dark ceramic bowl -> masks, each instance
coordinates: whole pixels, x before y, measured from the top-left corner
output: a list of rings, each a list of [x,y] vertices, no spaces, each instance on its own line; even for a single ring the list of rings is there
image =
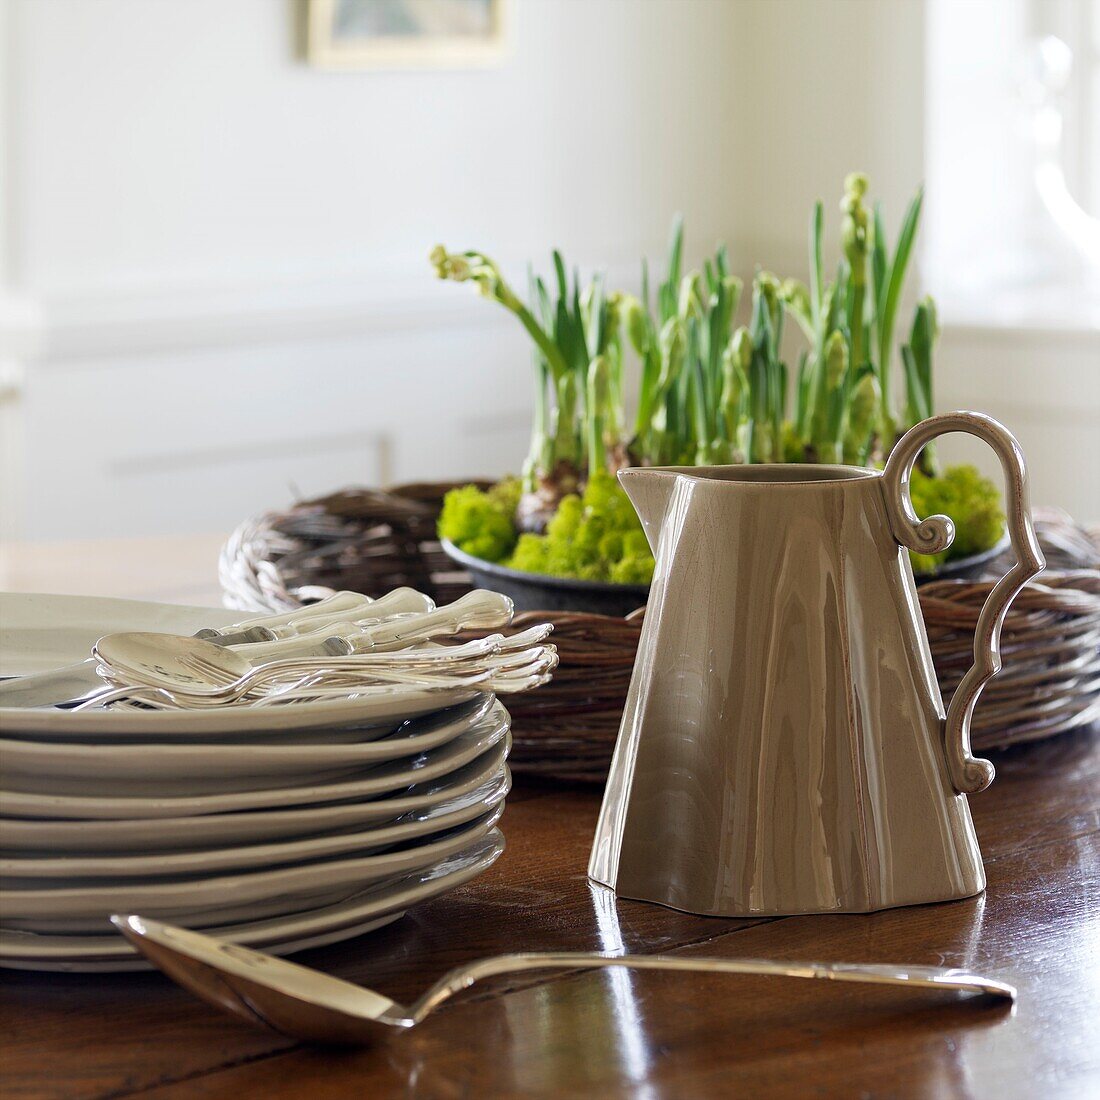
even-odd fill
[[[474,557],[444,539],[441,545],[449,558],[469,572],[476,586],[503,593],[513,600],[518,611],[575,611],[622,617],[645,605],[649,589],[646,585],[631,585],[557,577],[520,571]]]
[[[970,580],[978,579],[995,560],[1009,548],[1010,540],[1007,532],[994,546],[989,549],[976,554],[943,563],[934,572],[915,575],[917,585],[931,581],[947,579]]]
[[[568,611],[600,614],[621,617],[646,604],[649,586],[590,581],[524,572],[477,558],[463,551],[444,538],[441,545],[449,558],[469,572],[475,586],[499,592],[510,597],[518,611]],[[974,579],[980,576],[990,564],[1008,548],[1009,540],[1007,534],[995,546],[983,552],[943,564],[935,572],[916,575],[917,585],[940,579]]]

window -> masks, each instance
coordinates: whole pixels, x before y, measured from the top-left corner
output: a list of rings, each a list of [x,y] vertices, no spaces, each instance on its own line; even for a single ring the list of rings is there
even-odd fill
[[[925,267],[930,286],[961,321],[1021,326],[1100,327],[1100,0],[930,0],[928,10],[927,150],[931,201]]]

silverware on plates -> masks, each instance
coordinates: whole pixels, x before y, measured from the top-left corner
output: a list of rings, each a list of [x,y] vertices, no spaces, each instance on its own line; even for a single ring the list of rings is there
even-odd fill
[[[1017,991],[1009,984],[961,970],[922,966],[839,963],[809,963],[750,959],[656,956],[618,956],[595,953],[523,953],[497,956],[466,964],[449,972],[409,1006],[401,1005],[377,992],[264,953],[136,915],[114,915],[111,922],[147,958],[169,976],[207,1002],[253,1024],[263,1025],[281,1034],[317,1042],[365,1045],[380,1037],[388,1029],[409,1029],[422,1021],[443,1002],[482,979],[500,974],[551,969],[575,970],[609,968],[743,974],[881,984],[977,994],[1013,1004]]]
[[[268,642],[285,635],[286,627],[300,634],[337,612],[345,619],[373,608],[376,617],[378,602],[358,593],[342,591],[306,607],[280,614],[250,618],[223,628],[202,628],[192,636],[221,646]],[[73,704],[104,688],[104,682],[97,672],[99,661],[94,656],[49,671],[11,678],[0,683],[0,707],[30,708]],[[424,595],[424,600],[434,608],[434,603]]]
[[[331,621],[342,613],[315,616],[274,641],[239,644],[240,633],[222,634],[209,640],[179,635],[142,632],[115,633],[99,640],[89,660],[52,672],[23,678],[9,686],[0,685],[0,706],[95,706],[120,697],[117,689],[128,685],[232,701],[241,695],[230,685],[246,676],[287,680],[292,666],[285,662],[300,658],[306,661],[301,673],[317,672],[333,658],[361,654],[376,656],[466,629],[488,629],[509,623],[513,611],[510,599],[492,592],[472,592],[447,607],[436,609],[430,598],[410,588],[400,588],[359,608],[370,615],[355,621]],[[407,681],[407,677],[382,675],[381,670],[375,680]]]
[[[90,699],[90,703],[116,698],[130,689],[155,689],[179,706],[229,704],[252,694],[262,684],[288,698],[287,690],[324,687],[345,693],[356,688],[388,683],[450,687],[473,686],[489,679],[539,676],[553,668],[553,647],[520,647],[498,635],[491,646],[454,647],[433,660],[431,671],[424,668],[424,659],[414,656],[410,664],[397,663],[411,645],[468,629],[489,629],[509,623],[512,615],[512,601],[496,593],[475,590],[448,606],[426,614],[401,615],[370,626],[325,627],[320,633],[338,632],[316,645],[309,636],[242,649],[222,647],[197,639],[157,633],[127,633],[104,636],[94,647],[102,675],[117,691]],[[249,658],[256,648],[269,660],[255,665]],[[378,654],[388,654],[392,661],[378,660]]]

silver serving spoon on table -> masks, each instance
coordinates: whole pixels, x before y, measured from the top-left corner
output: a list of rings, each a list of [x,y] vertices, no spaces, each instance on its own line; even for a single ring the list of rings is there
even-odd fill
[[[377,600],[349,591],[338,592],[315,604],[288,613],[249,619],[221,629],[204,628],[193,636],[218,646],[266,643],[282,637],[296,637],[335,621],[359,620],[376,621],[389,615],[429,612],[435,609],[434,601],[425,595],[408,588],[396,590]],[[0,683],[0,707],[17,707],[26,708],[70,705],[104,689],[104,684],[97,672],[99,661],[95,656],[46,672],[17,677]]]
[[[529,953],[502,955],[466,964],[449,972],[409,1006],[403,1006],[377,992],[264,953],[136,915],[114,915],[110,921],[147,958],[169,976],[207,1002],[253,1024],[264,1026],[284,1035],[320,1043],[366,1045],[380,1038],[389,1029],[409,1029],[422,1021],[443,1002],[482,979],[500,974],[555,969],[577,970],[611,968],[761,975],[902,986],[982,995],[1013,1004],[1017,995],[1013,985],[960,970],[922,966],[800,962],[671,956],[616,956],[593,953]]]

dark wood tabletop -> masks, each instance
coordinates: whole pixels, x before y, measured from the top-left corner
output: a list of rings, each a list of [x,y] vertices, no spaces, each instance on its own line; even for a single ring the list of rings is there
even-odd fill
[[[1080,732],[998,755],[996,784],[971,801],[988,873],[988,890],[976,899],[872,914],[746,920],[696,917],[615,897],[586,881],[585,867],[600,796],[596,790],[519,783],[503,820],[509,849],[490,873],[370,936],[298,956],[299,961],[410,1000],[451,966],[489,954],[524,949],[597,950],[965,966],[1019,985],[1015,1011],[935,993],[767,978],[624,972],[531,976],[476,986],[419,1027],[360,1051],[313,1049],[218,1014],[157,974],[67,975],[3,972],[0,1027],[3,1097],[335,1097],[641,1096],[646,1097],[1098,1097],[1100,1089],[1100,737]]]

